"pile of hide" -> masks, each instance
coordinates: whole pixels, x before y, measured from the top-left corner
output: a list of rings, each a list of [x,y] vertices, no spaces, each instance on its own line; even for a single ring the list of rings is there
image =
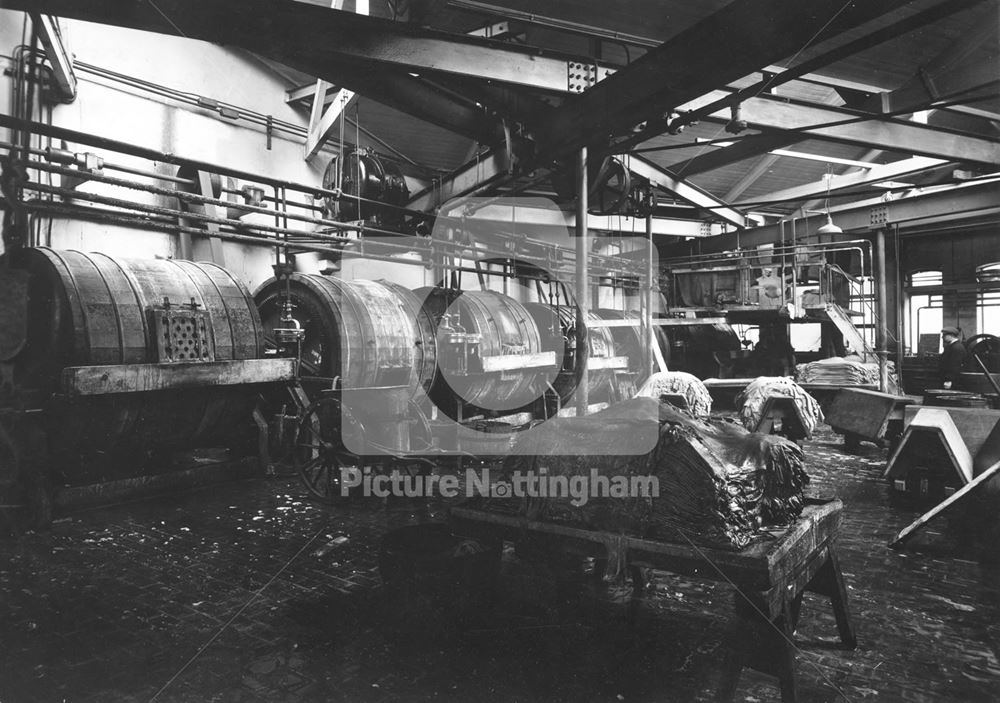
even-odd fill
[[[796,383],[787,377],[757,377],[736,398],[735,403],[739,410],[740,419],[744,427],[752,431],[759,425],[767,400],[773,396],[787,397],[793,399],[807,436],[811,436],[816,424],[824,419],[822,411],[816,400]]]
[[[579,496],[553,495],[523,499],[476,498],[480,508],[617,534],[624,533],[663,541],[739,550],[751,543],[764,525],[783,525],[795,519],[803,508],[802,491],[808,481],[800,448],[782,437],[750,433],[731,421],[697,419],[669,405],[650,398],[633,398],[585,418],[550,419],[519,438],[514,454],[504,461],[501,480],[514,482],[517,472],[551,477],[592,477],[592,471],[602,477],[655,477],[657,486],[653,496],[599,497],[589,491],[582,505]]]
[[[695,417],[708,417],[711,411],[712,400],[709,392],[701,380],[689,373],[668,371],[654,373],[645,382],[636,394],[636,397],[652,398],[659,400],[664,394],[675,394],[683,396],[687,402],[688,408]]]
[[[796,380],[801,383],[818,383],[849,386],[856,385],[879,385],[879,363],[862,362],[860,358],[831,357],[826,359],[808,363],[798,364],[796,368]],[[888,360],[889,393],[898,393],[898,383],[894,363]]]

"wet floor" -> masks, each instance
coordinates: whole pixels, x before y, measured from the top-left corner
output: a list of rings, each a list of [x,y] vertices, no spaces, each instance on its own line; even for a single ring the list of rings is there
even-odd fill
[[[50,531],[0,541],[0,702],[11,703],[137,701],[709,701],[720,678],[726,625],[732,613],[732,593],[726,585],[654,573],[653,586],[632,610],[627,586],[607,588],[579,562],[537,564],[505,550],[497,601],[487,610],[466,593],[393,592],[383,586],[377,567],[380,537],[395,527],[444,518],[439,508],[412,502],[358,501],[336,508],[311,502],[293,478],[233,482],[175,496],[80,512],[61,518]],[[841,439],[824,428],[806,446],[812,494],[840,496],[846,507],[838,545],[860,644],[853,652],[839,648],[832,614],[824,598],[808,594],[796,638],[800,694],[802,701],[1000,701],[1000,536],[995,526],[945,520],[933,524],[902,553],[886,548],[892,536],[918,515],[915,509],[890,505],[881,475],[886,451],[865,443],[857,455],[844,454]],[[736,700],[779,700],[772,678],[746,670]]]

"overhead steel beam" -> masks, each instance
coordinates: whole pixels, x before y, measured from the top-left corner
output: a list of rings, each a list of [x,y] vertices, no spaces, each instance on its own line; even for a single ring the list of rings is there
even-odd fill
[[[506,21],[487,24],[467,32],[467,35],[483,37],[491,39],[505,39],[509,37],[515,37],[524,33],[515,31],[510,22]]]
[[[76,99],[77,91],[77,81],[73,67],[72,59],[64,44],[57,20],[51,16],[32,13],[32,21],[46,52],[52,70],[53,80],[60,94],[60,99],[64,102],[69,103]]]
[[[287,0],[158,0],[155,6],[130,0],[95,0],[88,2],[69,0],[0,0],[3,6],[13,9],[42,10],[59,16],[209,41],[249,50],[271,60],[324,79],[418,118],[486,144],[501,144],[506,136],[500,120],[470,100],[460,100],[428,85],[418,77],[411,76],[412,66],[401,57],[400,71],[380,71],[372,62],[358,61],[356,56],[330,50],[332,38],[346,32],[357,32],[356,41],[368,36],[363,30],[371,23],[418,43],[417,38],[428,36],[449,38],[457,43],[481,49],[495,63],[509,52],[535,60],[531,50],[481,39],[452,35]],[[474,67],[466,66],[464,70],[469,73]]]
[[[576,218],[574,211],[527,206],[521,203],[511,204],[499,201],[477,208],[469,221],[480,222],[496,222],[497,227],[510,227],[513,221],[520,230],[533,227],[544,228],[554,228],[569,231],[575,228]],[[588,228],[592,231],[608,231],[633,234],[642,236],[646,234],[646,218],[641,218],[613,215],[602,215],[588,214]],[[653,233],[659,236],[667,236],[688,238],[712,236],[713,232],[705,227],[701,221],[653,217]]]
[[[617,150],[628,149],[670,129],[693,123],[703,116],[731,105],[744,98],[755,95],[797,78],[804,78],[815,71],[864,50],[980,3],[985,0],[941,0],[936,5],[857,38],[846,42],[837,38],[827,43],[828,48],[817,55],[792,67],[775,71],[771,60],[766,60],[744,68],[743,75],[747,75],[767,65],[763,79],[715,102],[709,103],[702,102],[696,106],[684,106],[686,99],[675,100],[668,108],[685,114],[668,120],[664,114],[652,116],[645,128],[616,144]],[[767,33],[781,9],[770,5],[778,5],[761,0],[757,9],[759,16],[755,18],[752,13],[742,19],[747,35],[730,40],[726,37],[701,36],[706,46],[726,46],[730,56],[735,51],[739,56],[741,46],[749,42],[750,46],[742,55],[750,59],[763,54],[764,44],[781,38],[770,37]],[[801,46],[815,44],[842,30],[833,26],[832,22],[824,28],[826,36],[813,35],[810,31],[794,40],[786,53],[777,56],[775,61],[798,54]],[[840,19],[841,13],[853,3],[841,7],[818,8],[815,3],[805,3],[818,17],[835,16]],[[895,8],[876,3],[865,3],[870,11],[881,14]],[[687,66],[682,45],[673,59],[681,66]],[[722,86],[736,77],[729,77],[706,86],[706,90]],[[767,24],[763,33],[756,27],[762,22]],[[758,38],[763,46],[757,48],[754,43]],[[692,45],[689,50],[698,51],[697,45]],[[668,85],[680,86],[684,83],[676,82]],[[740,4],[733,2],[726,10]],[[793,25],[790,29],[793,35],[797,29]],[[656,51],[663,52],[667,44]],[[739,67],[741,62],[731,62]],[[680,37],[670,40],[676,42]]]
[[[775,149],[770,151],[767,155],[761,157],[753,166],[737,183],[732,186],[726,194],[723,199],[728,202],[732,202],[755,183],[758,179],[767,173],[779,159],[783,150],[779,149]]]
[[[996,49],[998,27],[997,2],[991,2],[984,10],[982,19],[972,33],[964,35],[943,52],[921,65],[919,69],[907,82],[897,89],[874,96],[861,107],[870,111],[899,112],[910,109],[921,109],[937,101],[958,95],[970,95],[982,88],[996,85],[1000,80],[1000,54]],[[990,45],[985,58],[973,54],[986,43]]]
[[[950,227],[965,221],[980,221],[985,218],[1000,222],[1000,180],[990,179],[953,186],[930,189],[889,201],[877,198],[857,203],[830,208],[834,222],[846,232],[864,235],[874,229],[897,224],[904,233],[907,228],[923,227],[934,222],[946,222]],[[680,256],[693,253],[710,253],[751,248],[764,244],[781,242],[783,238],[780,224],[772,224],[734,234],[726,234],[699,240],[696,251],[685,247],[676,247],[668,256]],[[784,236],[792,229],[790,223],[794,222],[796,231],[807,237],[821,224],[821,219],[814,216],[785,219]]]
[[[306,161],[315,156],[323,148],[337,124],[337,120],[344,114],[355,95],[353,91],[342,89],[336,90],[331,103],[326,107],[326,96],[333,86],[326,81],[318,80],[315,87],[314,96],[309,126],[303,150]]]
[[[505,151],[495,149],[471,161],[437,182],[412,196],[407,204],[408,208],[429,212],[435,210],[455,198],[465,196],[478,190],[499,178],[508,174],[510,169],[509,159]]]
[[[310,70],[334,83],[385,105],[467,137],[489,144],[501,144],[506,136],[500,120],[489,114],[487,110],[471,101],[461,101],[434,88],[418,77],[385,72],[359,70],[353,67],[336,64],[331,64],[318,69],[314,65]]]
[[[345,113],[349,104],[355,97],[355,92],[342,88],[335,91],[331,106],[326,107],[326,96],[335,88],[329,82],[319,79],[315,82],[313,99],[310,112],[310,117],[304,149],[304,158],[308,160],[315,156],[323,147],[331,135],[339,117]],[[360,15],[369,15],[369,0],[355,0],[355,12]],[[343,0],[332,0],[331,9],[339,10],[343,9]]]
[[[710,214],[712,219],[717,219],[740,228],[747,226],[744,215],[708,192],[664,169],[644,158],[636,155],[625,155],[624,160],[625,167],[634,173],[649,180],[653,184],[670,192]]]
[[[299,65],[320,65],[332,61],[349,61],[415,72],[434,71],[463,75],[541,90],[565,92],[580,64],[597,67],[590,57],[568,57],[541,49],[441,31],[289,0],[158,0],[154,3],[131,0],[3,0],[5,7],[39,11],[77,19],[189,37],[224,44],[235,44],[280,60],[292,60]]]
[[[867,107],[877,106],[878,110],[888,113],[899,113],[909,110],[920,110],[938,101],[947,100],[953,96],[973,98],[978,95],[997,94],[996,87],[1000,82],[1000,57],[994,55],[989,61],[979,62],[956,69],[933,74],[925,73],[918,82],[911,82],[897,90],[875,96]]]
[[[554,108],[550,103],[535,97],[520,89],[461,76],[436,76],[432,79],[424,79],[427,84],[440,87],[453,94],[482,105],[511,121],[532,124],[547,117]]]
[[[776,191],[753,198],[753,202],[771,202],[778,203],[804,200],[823,196],[828,193],[834,193],[856,187],[907,176],[941,166],[949,162],[945,160],[918,156],[883,165],[872,165],[868,168],[859,172],[836,176],[800,186]],[[742,206],[750,206],[752,202],[746,202]]]
[[[688,159],[670,164],[667,168],[682,176],[689,177],[727,166],[734,163],[765,154],[775,149],[791,145],[801,140],[798,136],[784,132],[773,132],[762,134],[753,134],[742,137],[731,146],[723,148],[714,148],[709,145],[703,146],[704,152]]]
[[[838,175],[844,175],[856,173],[858,168],[867,170],[878,165],[874,160],[884,155],[885,151],[878,149],[867,149],[859,158],[856,162],[858,165],[842,170]],[[812,212],[815,212],[825,205],[827,210],[830,207],[824,191],[823,198],[814,198],[800,203],[793,216],[805,216]]]
[[[780,157],[773,153],[769,153],[760,157],[747,173],[742,177],[729,189],[724,197],[724,201],[732,202],[772,169]]]
[[[538,141],[547,156],[556,157],[588,144],[603,144],[610,136],[632,130],[639,123],[650,120],[658,121],[678,106],[714,88],[728,83],[764,66],[794,54],[806,43],[824,40],[861,25],[905,4],[905,0],[874,0],[845,3],[840,0],[735,0],[712,15],[672,38],[582,94],[570,98],[538,132]],[[713,48],[725,48],[722,54]]]
[[[547,16],[474,0],[447,0],[449,6],[517,21],[529,24],[600,39],[648,48],[652,48],[662,44],[661,40],[623,32],[614,31],[559,18]]]
[[[316,85],[313,81],[312,83],[287,90],[285,100],[286,104],[292,104],[314,99]],[[324,102],[327,104],[331,103],[332,96],[328,94]]]
[[[1000,163],[1000,140],[942,130],[906,120],[887,118],[880,119],[861,112],[812,104],[795,103],[770,98],[758,97],[745,100],[741,103],[741,117],[753,129],[795,131],[798,140],[819,139],[951,160],[983,164],[992,166]],[[731,119],[729,110],[714,113],[704,119],[724,124]]]
[[[776,156],[781,156],[830,164],[836,164],[849,167],[867,169],[872,168],[879,164],[872,163],[868,161],[828,156],[820,153],[810,153],[792,150],[780,149],[775,149],[770,153]],[[883,150],[871,150],[880,154]]]

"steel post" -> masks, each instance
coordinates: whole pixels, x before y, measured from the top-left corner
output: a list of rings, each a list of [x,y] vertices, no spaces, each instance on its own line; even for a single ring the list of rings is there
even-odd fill
[[[576,362],[581,370],[576,395],[577,416],[581,417],[587,414],[589,403],[588,345],[586,325],[590,304],[588,226],[588,189],[587,166],[587,147],[581,147],[578,153],[577,166],[576,237],[576,287],[577,311],[575,337],[576,347]]]

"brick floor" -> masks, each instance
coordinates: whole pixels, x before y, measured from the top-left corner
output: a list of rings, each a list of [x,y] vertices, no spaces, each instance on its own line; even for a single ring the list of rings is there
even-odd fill
[[[188,494],[75,513],[58,521],[50,531],[0,542],[0,703],[143,701],[297,702],[304,701],[710,701],[721,670],[722,641],[733,600],[727,587],[659,573],[631,622],[622,592],[609,592],[574,564],[532,565],[505,550],[499,604],[490,612],[457,616],[453,608],[418,594],[393,599],[383,587],[376,568],[380,537],[397,526],[443,518],[441,507],[374,501],[331,507],[309,501],[295,479],[283,478],[206,487]],[[820,598],[808,596],[796,640],[802,701],[1000,701],[1000,570],[995,525],[964,533],[946,521],[933,525],[903,553],[885,548],[890,538],[916,516],[914,511],[890,506],[881,474],[886,451],[866,444],[857,455],[843,454],[839,438],[825,430],[806,445],[813,493],[840,496],[845,502],[845,523],[839,546],[861,644],[855,652],[838,649],[833,616]],[[737,699],[751,702],[779,699],[770,678],[745,671]]]

